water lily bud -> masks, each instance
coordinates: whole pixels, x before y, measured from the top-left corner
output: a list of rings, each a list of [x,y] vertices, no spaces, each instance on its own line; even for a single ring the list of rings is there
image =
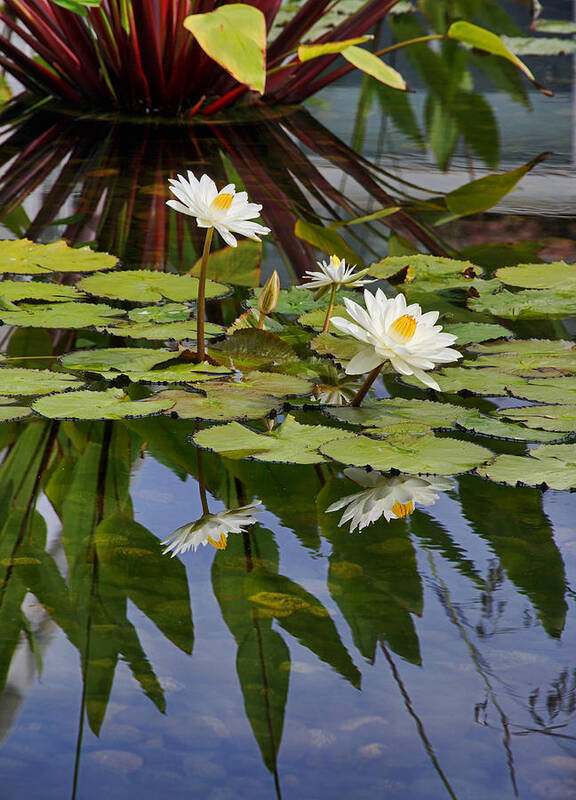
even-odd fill
[[[279,275],[275,269],[265,284],[258,298],[258,308],[261,314],[267,315],[274,310],[279,300],[280,284]]]

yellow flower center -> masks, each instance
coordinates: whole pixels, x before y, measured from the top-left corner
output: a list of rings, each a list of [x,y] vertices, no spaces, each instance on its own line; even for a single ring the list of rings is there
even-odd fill
[[[233,201],[234,195],[230,193],[219,193],[214,199],[211,204],[212,208],[224,211],[229,209]]]
[[[341,260],[337,255],[331,255],[330,260],[332,266],[336,268],[340,266]]]
[[[392,511],[398,519],[403,518],[411,514],[414,510],[414,503],[411,501],[408,503],[403,504],[396,501],[392,507]]]
[[[219,539],[216,541],[209,536],[207,542],[217,549],[221,550],[226,549],[227,543],[227,535],[224,533],[222,533]]]
[[[403,341],[407,341],[413,338],[417,328],[417,323],[415,318],[411,315],[405,314],[396,319],[391,326],[391,330]]]

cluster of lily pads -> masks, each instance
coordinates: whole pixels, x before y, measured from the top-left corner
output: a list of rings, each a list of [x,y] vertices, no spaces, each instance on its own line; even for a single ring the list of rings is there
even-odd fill
[[[440,392],[423,387],[413,376],[399,376],[384,364],[382,384],[357,407],[348,404],[360,384],[344,370],[365,344],[338,330],[323,331],[329,297],[316,298],[304,285],[276,291],[276,307],[261,320],[256,289],[231,326],[206,323],[207,358],[199,364],[195,354],[197,279],[189,275],[119,270],[115,257],[59,242],[47,245],[20,240],[0,242],[0,269],[3,274],[0,316],[4,326],[92,332],[92,346],[46,357],[47,369],[30,368],[3,355],[0,370],[1,420],[18,420],[36,415],[52,419],[118,419],[163,414],[202,421],[194,442],[226,457],[308,464],[333,460],[349,466],[419,475],[450,475],[474,469],[494,481],[567,489],[576,487],[576,346],[568,339],[520,339],[492,315],[513,322],[524,317],[565,316],[570,301],[568,288],[576,282],[576,266],[567,264],[535,264],[501,268],[490,278],[470,262],[420,255],[387,258],[368,267],[369,278],[386,281],[423,310],[439,309],[444,330],[457,336],[462,361],[432,372]],[[337,290],[334,312],[346,319],[345,296],[360,299],[358,292]],[[227,296],[231,288],[207,279],[207,298]],[[69,284],[63,280],[71,273],[89,273]],[[514,444],[510,453],[502,453],[504,441]],[[496,453],[488,446],[496,439],[500,440]]]

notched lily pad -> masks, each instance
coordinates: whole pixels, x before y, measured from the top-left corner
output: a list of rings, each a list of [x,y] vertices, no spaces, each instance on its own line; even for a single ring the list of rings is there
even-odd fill
[[[145,339],[153,341],[164,341],[173,340],[178,341],[195,340],[197,331],[196,320],[187,320],[183,322],[174,322],[161,324],[149,323],[135,323],[124,319],[107,326],[106,331],[115,336],[121,336],[136,339]],[[213,323],[205,323],[205,334],[209,337],[217,337],[224,333],[224,327]]]
[[[0,282],[0,298],[2,303],[13,303],[24,300],[41,300],[54,303],[70,301],[84,297],[83,293],[73,286],[29,280],[4,280]],[[17,310],[16,306],[11,310]]]
[[[519,292],[511,292],[503,290],[493,294],[485,294],[481,293],[480,297],[469,298],[467,302],[469,308],[476,312],[487,313],[506,318],[536,319],[547,317],[563,317],[576,314],[576,297],[573,291],[556,291],[552,289],[527,289]]]
[[[343,422],[384,430],[388,430],[391,426],[400,422],[423,424],[433,428],[454,428],[457,420],[469,418],[475,419],[479,413],[476,409],[467,409],[461,406],[425,400],[397,398],[388,398],[356,408],[348,406],[344,407],[327,409],[328,415]]]
[[[77,284],[78,288],[93,295],[115,299],[137,302],[155,302],[165,299],[178,302],[197,300],[199,282],[197,278],[187,275],[179,275],[149,270],[129,270],[106,274],[96,274],[83,279]],[[230,293],[229,287],[209,280],[206,283],[206,298],[222,297]]]
[[[363,343],[351,336],[339,335],[327,332],[314,337],[310,343],[311,348],[316,352],[322,355],[331,356],[338,364],[344,364],[351,360],[360,350],[367,346]]]
[[[15,274],[45,274],[49,272],[81,272],[111,269],[117,265],[118,259],[110,254],[95,252],[88,247],[72,248],[65,242],[61,240],[50,244],[35,243],[26,239],[17,240],[0,240],[0,272]]]
[[[504,483],[514,486],[518,484],[533,486],[546,486],[552,489],[565,490],[576,488],[576,444],[560,444],[558,445],[543,445],[531,451],[528,457],[510,455],[506,454],[498,456],[492,464],[478,469],[479,474],[495,482]]]
[[[297,360],[297,356],[293,348],[278,336],[270,332],[254,329],[242,329],[236,331],[224,341],[210,345],[209,353],[212,358],[226,365],[232,364],[240,370],[248,370],[261,368],[265,366],[273,366]]]
[[[403,282],[410,282],[421,279],[427,280],[459,275],[464,279],[471,279],[483,274],[483,269],[467,261],[463,261],[446,258],[420,254],[404,256],[393,256],[371,265],[369,274],[375,277],[383,279],[397,278]]]
[[[1,394],[18,396],[23,395],[39,395],[54,392],[63,392],[67,390],[83,386],[83,382],[77,378],[69,375],[48,370],[41,370],[12,367],[0,367],[0,390]]]
[[[554,289],[566,293],[576,290],[576,264],[568,264],[562,261],[553,263],[537,264],[523,264],[511,267],[502,267],[496,271],[496,277],[507,285],[532,289]]]
[[[301,425],[291,415],[287,415],[283,423],[270,433],[262,434],[252,431],[237,423],[212,428],[198,432],[193,438],[198,445],[214,451],[228,458],[238,459],[248,457],[263,461],[292,463],[297,464],[313,464],[327,460],[317,451],[321,445],[336,438],[345,439],[353,438],[354,434],[332,427]]]
[[[65,328],[78,329],[93,327],[102,328],[110,324],[113,318],[123,316],[125,311],[102,304],[95,304],[75,302],[60,302],[55,305],[35,305],[21,304],[18,311],[0,310],[0,320],[5,324],[21,327],[37,327],[53,329]]]
[[[263,417],[273,410],[279,408],[282,404],[283,400],[279,397],[254,390],[239,383],[212,382],[202,388],[202,392],[190,392],[185,390],[169,389],[159,393],[154,397],[173,401],[170,411],[185,419],[201,419],[217,421],[226,420],[258,419]]]
[[[498,413],[507,419],[518,420],[528,427],[551,431],[571,433],[576,432],[576,404],[569,405],[538,405],[503,409]]]
[[[33,410],[39,415],[53,419],[75,419],[84,420],[107,419],[118,419],[143,417],[167,411],[173,406],[173,400],[162,398],[158,395],[148,399],[136,401],[132,401],[121,389],[112,388],[104,391],[93,391],[85,390],[69,392],[65,394],[51,395],[36,400],[32,405]]]
[[[457,336],[457,345],[462,346],[472,343],[483,342],[488,340],[497,339],[508,336],[512,336],[512,332],[501,325],[489,323],[485,323],[464,322],[444,325],[443,332],[452,334]]]
[[[493,457],[493,452],[479,445],[449,438],[440,438],[430,434],[418,435],[391,435],[385,439],[373,439],[363,435],[357,435],[353,440],[333,441],[321,446],[320,451],[325,455],[343,464],[364,467],[368,466],[383,471],[393,469],[412,474],[428,474],[449,475],[468,471],[487,461]]]

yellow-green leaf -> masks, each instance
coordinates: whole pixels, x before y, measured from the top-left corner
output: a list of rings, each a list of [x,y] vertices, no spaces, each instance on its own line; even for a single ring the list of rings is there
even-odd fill
[[[375,78],[382,83],[392,88],[404,91],[408,89],[405,81],[401,74],[384,62],[373,53],[363,48],[352,46],[342,52],[343,57],[359,69]]]
[[[264,14],[255,7],[240,3],[235,3],[219,7],[212,12],[190,15],[184,21],[184,25],[195,37],[202,49],[236,79],[256,91],[263,93],[265,85],[266,24]]]
[[[348,48],[355,45],[361,44],[374,38],[370,35],[365,35],[360,37],[339,41],[333,41],[323,44],[300,45],[298,49],[298,57],[302,63],[321,56],[341,53]]]
[[[333,230],[299,219],[296,223],[294,232],[298,238],[312,245],[322,251],[330,255],[334,254],[352,264],[360,264],[361,260],[359,257],[346,242],[340,234]]]

